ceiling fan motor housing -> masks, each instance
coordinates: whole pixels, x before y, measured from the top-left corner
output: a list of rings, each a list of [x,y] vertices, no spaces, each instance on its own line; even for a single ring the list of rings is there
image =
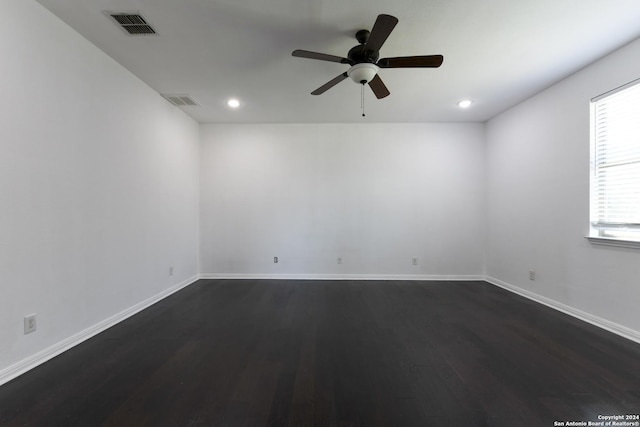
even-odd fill
[[[363,45],[357,45],[352,48],[348,53],[347,57],[354,63],[377,63],[379,56],[379,52],[368,49]]]
[[[355,82],[361,84],[365,84],[371,81],[375,76],[378,73],[379,69],[375,64],[369,63],[361,63],[353,65],[347,72],[347,75]]]

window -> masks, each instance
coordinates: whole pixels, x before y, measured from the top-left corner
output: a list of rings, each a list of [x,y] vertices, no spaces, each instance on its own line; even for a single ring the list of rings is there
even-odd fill
[[[640,242],[640,79],[593,99],[591,105],[591,231],[590,237],[623,241]]]

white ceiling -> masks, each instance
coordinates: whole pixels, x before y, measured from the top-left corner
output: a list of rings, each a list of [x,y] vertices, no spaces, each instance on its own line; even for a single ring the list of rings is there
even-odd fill
[[[159,93],[190,94],[201,106],[181,108],[201,123],[304,123],[485,121],[608,53],[640,36],[640,0],[393,0],[241,0],[37,0],[43,5]],[[365,102],[367,117],[361,118],[360,86],[347,79],[321,96],[311,96],[310,92],[348,69],[348,65],[291,57],[292,50],[301,49],[343,56],[357,43],[354,36],[358,29],[370,29],[380,12],[398,16],[399,23],[381,50],[381,57],[432,54],[444,54],[444,64],[439,69],[382,69],[380,75],[391,92],[389,97],[378,101],[367,87]],[[153,36],[128,36],[105,15],[103,11],[140,11],[159,34]],[[471,98],[475,103],[470,109],[460,110],[455,104],[462,98]],[[238,97],[243,104],[236,111],[225,105],[229,97]]]

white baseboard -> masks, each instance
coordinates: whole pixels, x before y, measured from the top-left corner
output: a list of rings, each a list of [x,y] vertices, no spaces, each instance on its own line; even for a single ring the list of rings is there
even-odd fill
[[[529,291],[492,277],[486,276],[485,279],[487,282],[529,299],[596,326],[610,332],[635,342],[640,343],[640,332],[602,318],[548,298]]]
[[[480,275],[395,275],[373,274],[238,274],[210,273],[210,274],[201,274],[200,279],[238,279],[261,280],[346,280],[377,281],[389,281],[393,280],[406,281],[484,281],[486,276]]]
[[[94,325],[59,342],[0,371],[0,385],[4,384],[60,354],[141,311],[150,306],[198,280],[200,277],[194,277],[175,285],[141,302]]]

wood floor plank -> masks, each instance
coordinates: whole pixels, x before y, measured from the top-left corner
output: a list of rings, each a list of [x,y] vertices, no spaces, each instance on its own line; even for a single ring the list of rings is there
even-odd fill
[[[551,426],[555,420],[597,421],[598,414],[637,414],[640,410],[640,345],[483,282],[201,280],[5,385],[0,388],[0,426],[400,426]]]

